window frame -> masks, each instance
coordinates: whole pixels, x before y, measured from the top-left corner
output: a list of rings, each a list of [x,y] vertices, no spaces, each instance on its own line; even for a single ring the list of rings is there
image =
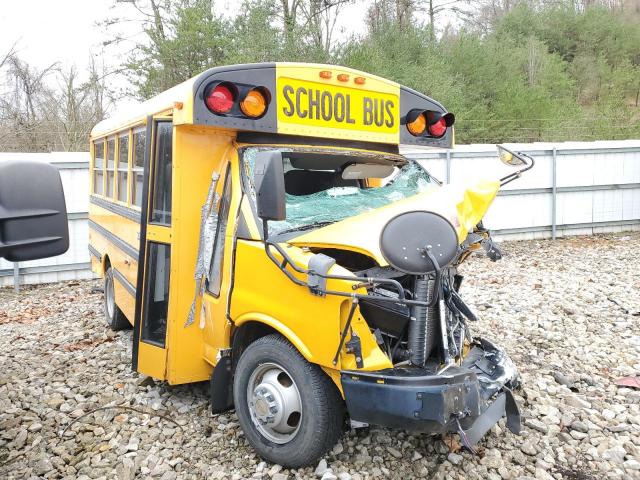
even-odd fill
[[[153,163],[149,178],[149,195],[147,213],[147,224],[167,227],[171,227],[173,218],[172,211],[173,201],[172,197],[173,193],[173,133],[174,129],[173,120],[169,118],[154,119],[154,125],[152,137],[153,145]],[[158,196],[158,192],[161,191],[166,204],[166,185],[162,185],[160,190],[157,182],[160,181],[158,168],[160,160],[159,153],[159,148],[161,140],[159,133],[159,125],[169,125],[170,143],[171,147],[170,152],[170,161],[171,167],[169,179],[168,206],[169,210],[161,210],[162,220],[154,219],[155,212],[160,210],[155,208],[155,203]],[[168,215],[168,222],[165,220]]]
[[[131,129],[126,129],[116,133],[116,156],[114,160],[115,175],[116,179],[114,190],[114,201],[122,205],[129,206],[129,197],[130,193],[129,189],[130,173]],[[123,137],[127,137],[127,155],[125,167],[121,167],[121,161],[120,157],[121,151],[121,140]],[[123,201],[119,198],[121,190],[120,181],[120,173],[125,173],[127,181],[125,186],[126,190],[125,198]]]
[[[92,194],[100,196],[104,196],[105,190],[105,173],[106,157],[105,152],[106,146],[105,137],[100,137],[102,138],[92,140],[91,177],[91,190]],[[101,143],[102,147],[102,157],[100,157],[102,164],[100,168],[96,168],[96,145]],[[95,175],[98,170],[102,176],[102,182],[101,192],[97,192],[95,188],[96,182]]]
[[[130,172],[129,174],[130,182],[128,195],[129,199],[129,206],[134,209],[141,211],[141,206],[144,201],[142,197],[142,193],[144,189],[145,176],[144,173],[144,157],[146,145],[149,140],[147,137],[147,129],[145,125],[134,126],[131,130],[130,151]],[[140,135],[142,133],[144,136],[144,146],[140,160],[142,165],[140,166],[136,166],[135,147],[136,146],[135,139],[136,135]],[[140,193],[141,198],[140,205],[135,203],[135,190],[137,183],[137,175],[142,175],[142,181]]]
[[[104,170],[105,174],[104,193],[104,197],[114,201],[116,200],[115,196],[116,192],[116,172],[117,156],[116,154],[118,150],[117,145],[117,141],[118,137],[117,134],[111,134],[105,138],[105,163]],[[109,147],[109,143],[113,140],[113,166],[109,169],[109,157],[111,149]],[[107,190],[109,182],[109,172],[113,173],[113,188],[111,192],[108,192]]]

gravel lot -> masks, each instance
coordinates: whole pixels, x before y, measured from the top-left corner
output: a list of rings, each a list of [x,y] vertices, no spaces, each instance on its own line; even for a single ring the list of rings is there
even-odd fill
[[[211,415],[204,385],[172,387],[140,377],[130,370],[132,332],[111,333],[103,323],[98,281],[64,283],[25,289],[17,296],[8,288],[0,292],[0,478],[61,477],[94,478],[274,478],[365,479],[369,478],[558,479],[640,478],[640,391],[616,386],[618,377],[640,374],[640,234],[622,234],[549,241],[505,243],[505,259],[495,264],[480,256],[468,261],[462,294],[482,317],[473,330],[495,339],[506,348],[522,372],[524,387],[519,393],[525,425],[521,436],[514,436],[499,425],[482,441],[478,456],[459,450],[457,442],[378,428],[350,431],[317,467],[291,471],[261,461],[246,443],[234,414]],[[96,408],[121,404],[136,409],[105,409],[83,416]],[[59,432],[76,420],[62,437]]]

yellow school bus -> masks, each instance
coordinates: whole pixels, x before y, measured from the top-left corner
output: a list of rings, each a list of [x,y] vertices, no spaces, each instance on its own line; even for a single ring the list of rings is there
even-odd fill
[[[89,241],[93,272],[104,278],[105,321],[114,329],[133,328],[133,370],[174,385],[208,380],[213,411],[234,408],[248,440],[265,459],[290,467],[312,464],[337,441],[349,418],[353,424],[376,424],[431,433],[458,432],[469,449],[505,414],[512,432],[519,431],[519,413],[510,389],[517,385],[517,372],[502,350],[487,340],[471,335],[468,325],[475,317],[458,293],[462,278],[455,267],[480,245],[495,258],[500,253],[480,221],[501,186],[495,179],[464,186],[442,185],[420,165],[399,155],[399,144],[452,148],[454,116],[434,99],[388,80],[344,67],[311,64],[269,63],[213,68],[133,108],[127,109],[96,125],[91,134]],[[511,164],[527,163],[520,154],[507,151]]]

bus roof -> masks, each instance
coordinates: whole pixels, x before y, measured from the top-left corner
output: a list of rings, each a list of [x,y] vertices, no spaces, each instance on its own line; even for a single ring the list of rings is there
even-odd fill
[[[447,147],[453,145],[453,115],[448,113],[441,104],[424,95],[384,78],[342,66],[301,63],[261,63],[217,67],[210,69],[143,102],[117,111],[113,116],[98,123],[91,132],[91,137],[95,139],[145,122],[147,117],[160,114],[172,116],[174,125],[191,124],[230,129],[239,132],[256,132],[384,143]],[[258,90],[264,99],[265,112],[253,118],[245,114],[241,104],[251,90]],[[231,110],[223,112],[215,112],[207,100],[214,90],[230,95]],[[411,134],[407,126],[422,114],[425,119],[424,134]],[[443,135],[440,131],[431,132],[431,124],[438,121],[447,127]]]

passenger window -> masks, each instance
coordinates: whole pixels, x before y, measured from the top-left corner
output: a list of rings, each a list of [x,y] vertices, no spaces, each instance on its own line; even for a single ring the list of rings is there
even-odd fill
[[[94,160],[93,183],[93,193],[99,195],[103,195],[104,163],[104,140],[99,141],[94,143]]]
[[[127,202],[128,180],[128,164],[129,142],[129,136],[127,132],[119,137],[118,146],[118,187],[117,199],[122,202]]]
[[[106,189],[105,196],[113,198],[114,194],[115,174],[114,170],[115,166],[115,136],[107,140],[107,154],[106,177]]]
[[[133,142],[132,149],[133,156],[132,165],[131,198],[131,203],[136,206],[140,207],[142,203],[144,172],[144,159],[146,140],[146,130],[143,128],[133,131]]]
[[[224,247],[231,200],[231,172],[230,167],[227,167],[225,178],[223,193],[220,203],[218,221],[214,241],[214,245],[210,271],[210,281],[208,285],[208,289],[213,295],[218,296],[220,292],[222,276],[222,269],[224,254]]]
[[[149,248],[147,264],[147,277],[145,281],[145,303],[141,335],[141,340],[164,348],[165,344],[168,311],[170,270],[170,245],[153,242],[149,242]]]
[[[156,124],[155,158],[154,167],[154,178],[151,203],[152,205],[151,214],[149,222],[166,225],[171,225],[172,176],[172,123],[169,121],[161,121]]]

